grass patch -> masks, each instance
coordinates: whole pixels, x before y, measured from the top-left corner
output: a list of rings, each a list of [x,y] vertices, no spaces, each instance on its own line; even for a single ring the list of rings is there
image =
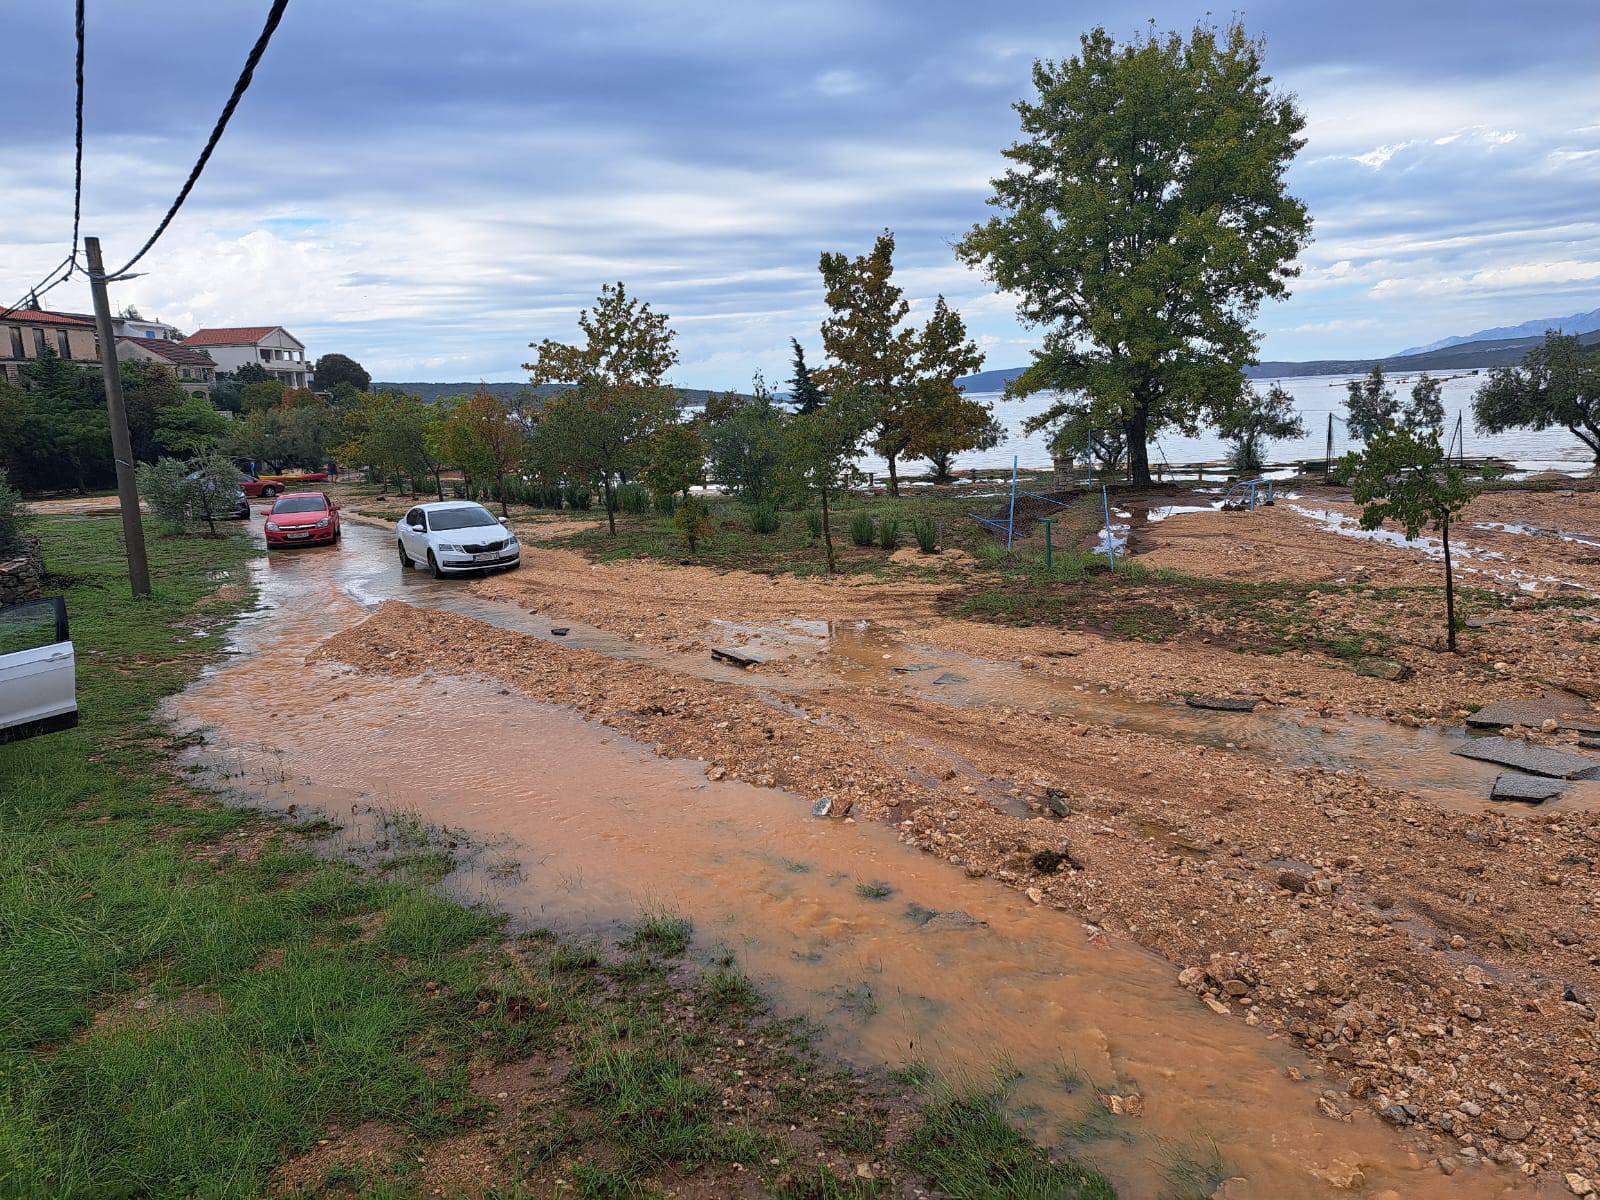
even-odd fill
[[[683,916],[660,909],[651,909],[642,914],[625,946],[670,957],[678,957],[686,952],[692,940],[693,923]]]

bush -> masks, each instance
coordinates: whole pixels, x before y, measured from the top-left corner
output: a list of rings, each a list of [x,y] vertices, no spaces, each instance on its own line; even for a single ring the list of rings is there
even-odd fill
[[[173,532],[181,532],[204,521],[214,533],[216,520],[226,518],[233,510],[241,474],[229,459],[218,453],[197,458],[192,464],[169,458],[161,458],[154,464],[140,464],[138,468],[138,487],[158,521]]]
[[[20,550],[22,538],[33,521],[33,515],[24,503],[21,495],[9,485],[8,477],[4,468],[0,468],[0,558],[9,557]]]
[[[913,525],[913,530],[920,552],[926,554],[933,554],[938,552],[938,526],[932,518],[922,518],[915,521]]]
[[[898,545],[899,524],[898,519],[891,517],[885,517],[879,522],[878,533],[879,544],[883,549],[893,551]]]
[[[467,498],[467,488],[465,483],[461,481],[452,481],[449,485],[450,494],[453,499],[462,500]]]
[[[621,511],[634,515],[644,515],[650,511],[652,503],[649,491],[641,485],[629,483],[622,486],[617,492],[617,496]]]
[[[592,505],[592,497],[589,490],[573,487],[563,488],[563,496],[567,507],[576,510],[589,510]]]
[[[675,492],[662,492],[654,495],[654,506],[658,514],[671,517],[676,513],[678,506],[678,498]]]
[[[700,543],[711,535],[713,525],[708,507],[702,497],[690,495],[679,507],[674,518],[674,526],[686,542],[690,554],[695,554]]]
[[[875,529],[873,520],[869,514],[858,511],[851,516],[848,527],[849,535],[854,545],[861,547],[869,547],[875,542]]]
[[[805,515],[805,520],[810,539],[814,542],[821,538],[823,531],[823,525],[822,514],[817,510],[806,510]]]
[[[762,503],[754,506],[750,511],[750,526],[753,533],[764,535],[769,535],[777,532],[780,526],[780,520],[779,515],[775,507],[769,503]]]

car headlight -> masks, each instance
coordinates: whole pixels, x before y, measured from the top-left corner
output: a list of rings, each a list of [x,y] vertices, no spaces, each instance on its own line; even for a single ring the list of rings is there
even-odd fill
[[[265,525],[265,528],[270,531],[280,531],[280,526],[275,522],[268,520]]]
[[[331,521],[331,517],[325,517],[316,523],[316,528],[322,528],[328,526]]]
[[[459,544],[449,543],[440,543],[439,550],[446,552],[464,552],[463,546]]]

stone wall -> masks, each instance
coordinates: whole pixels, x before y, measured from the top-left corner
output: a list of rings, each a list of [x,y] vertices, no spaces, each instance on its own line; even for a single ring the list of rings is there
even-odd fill
[[[39,541],[35,538],[23,538],[23,551],[20,556],[0,561],[0,607],[39,598],[43,595],[44,565]]]

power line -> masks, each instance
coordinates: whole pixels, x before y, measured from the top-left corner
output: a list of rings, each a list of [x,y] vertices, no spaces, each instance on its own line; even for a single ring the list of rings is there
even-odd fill
[[[25,293],[16,303],[0,312],[0,318],[8,317],[21,308],[24,302],[42,295],[72,276],[77,267],[81,210],[84,127],[85,0],[77,0],[75,8],[75,91],[75,160],[72,240],[68,257]],[[66,273],[57,279],[51,279],[64,264],[67,268]]]
[[[159,224],[144,244],[132,258],[108,278],[124,275],[153,247],[172,221],[192,190],[227,126],[230,119],[252,80],[254,70],[259,63],[287,7],[288,0],[274,0],[266,22],[220,115],[202,152],[190,172],[184,184]]]

